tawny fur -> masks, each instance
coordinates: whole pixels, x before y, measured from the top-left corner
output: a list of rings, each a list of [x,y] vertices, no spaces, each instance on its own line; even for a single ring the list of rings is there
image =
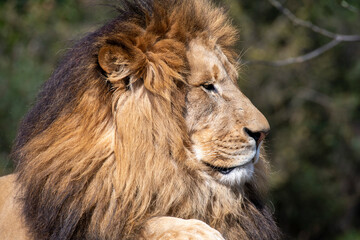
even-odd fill
[[[234,59],[236,55],[231,48],[237,38],[237,34],[220,8],[216,8],[204,0],[185,1],[167,0],[156,0],[137,3],[128,3],[120,10],[119,17],[83,39],[71,49],[53,75],[45,84],[34,107],[25,118],[19,130],[13,156],[17,164],[17,183],[21,188],[18,198],[29,234],[34,239],[136,239],[143,237],[144,227],[152,217],[169,216],[185,219],[198,219],[216,229],[227,239],[279,239],[279,232],[262,197],[268,165],[262,156],[257,166],[253,179],[242,186],[228,186],[212,180],[205,167],[195,160],[184,112],[189,84],[187,79],[191,70],[187,56],[189,45],[194,39],[201,39],[204,45],[219,47],[229,62],[227,69],[236,64]]]

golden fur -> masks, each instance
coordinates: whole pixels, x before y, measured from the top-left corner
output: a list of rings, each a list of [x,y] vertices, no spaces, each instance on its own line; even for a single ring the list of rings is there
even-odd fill
[[[204,0],[185,1],[167,0],[124,2],[117,18],[97,31],[87,36],[71,49],[53,75],[43,87],[36,104],[25,118],[19,131],[13,155],[18,164],[16,173],[19,192],[12,194],[13,203],[21,207],[29,239],[172,239],[188,234],[191,239],[221,239],[220,232],[225,239],[279,239],[279,232],[262,197],[264,190],[267,164],[263,157],[255,164],[259,146],[269,127],[265,118],[236,87],[235,53],[230,49],[236,39],[236,32],[229,23],[223,11]],[[197,219],[189,222],[182,219]],[[233,171],[225,174],[225,170]]]

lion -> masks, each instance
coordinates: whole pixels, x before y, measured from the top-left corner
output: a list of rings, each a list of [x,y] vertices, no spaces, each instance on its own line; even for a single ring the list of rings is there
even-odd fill
[[[0,239],[50,239],[54,240],[95,239],[279,239],[281,235],[266,203],[266,178],[268,166],[261,146],[270,128],[266,118],[237,87],[238,71],[237,56],[233,48],[238,35],[223,9],[205,0],[143,0],[122,2],[118,17],[86,36],[70,49],[50,78],[43,86],[35,104],[20,125],[12,156],[17,166],[14,174],[0,178]]]

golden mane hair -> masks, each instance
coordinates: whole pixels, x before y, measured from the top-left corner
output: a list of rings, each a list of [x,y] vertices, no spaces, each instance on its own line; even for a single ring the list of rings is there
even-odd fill
[[[194,218],[205,222],[222,233],[226,239],[279,239],[279,232],[268,209],[264,203],[258,186],[263,185],[266,172],[266,161],[259,163],[259,171],[253,180],[242,189],[232,188],[219,184],[215,188],[209,189],[202,173],[195,168],[190,151],[190,142],[184,118],[185,93],[187,86],[186,77],[190,70],[186,55],[187,44],[193,39],[201,38],[216,42],[233,65],[235,54],[231,48],[236,38],[236,33],[221,8],[216,8],[204,0],[140,0],[136,1],[124,1],[119,10],[119,16],[98,30],[86,36],[70,49],[54,73],[44,85],[35,104],[21,124],[12,156],[17,163],[18,183],[21,187],[21,201],[26,224],[34,239],[138,239],[147,220],[155,216],[172,216],[185,219]],[[117,59],[110,59],[116,49]],[[128,88],[139,90],[134,95]],[[116,75],[106,74],[116,70]]]

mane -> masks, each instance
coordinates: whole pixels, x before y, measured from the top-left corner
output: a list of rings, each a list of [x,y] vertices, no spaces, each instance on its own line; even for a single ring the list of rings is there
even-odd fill
[[[216,183],[207,187],[207,176],[200,172],[190,151],[190,143],[184,119],[185,93],[187,87],[186,78],[189,68],[186,58],[187,44],[193,39],[198,38],[214,40],[233,64],[235,55],[231,48],[236,38],[236,32],[231,26],[223,11],[202,0],[142,0],[138,1],[124,1],[118,9],[119,17],[82,39],[68,52],[51,77],[43,86],[35,104],[24,119],[19,129],[13,152],[13,158],[17,163],[18,181],[21,185],[20,200],[23,205],[23,213],[30,232],[35,239],[133,239],[137,237],[146,221],[153,216],[172,216],[182,218],[197,218],[217,229],[228,239],[278,239],[278,232],[268,209],[262,200],[260,186],[265,183],[266,161],[259,161],[259,172],[252,181],[243,188],[235,189]],[[101,46],[109,45],[121,47],[124,60],[116,75],[107,76],[99,65],[98,56]]]

